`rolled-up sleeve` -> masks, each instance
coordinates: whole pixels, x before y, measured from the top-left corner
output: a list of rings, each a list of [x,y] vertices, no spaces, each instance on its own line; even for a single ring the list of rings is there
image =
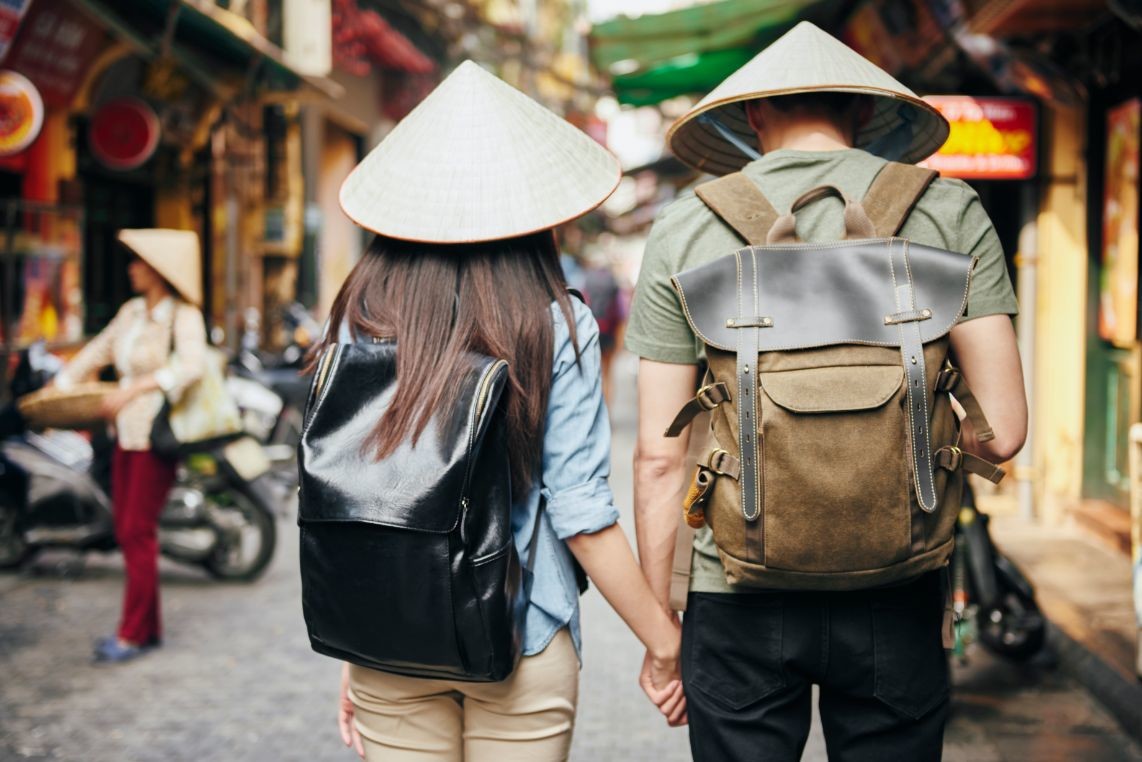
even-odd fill
[[[545,508],[553,530],[560,539],[599,531],[616,523],[619,517],[608,481],[610,470],[610,426],[602,391],[598,327],[589,309],[573,299],[577,338],[580,349],[580,363],[575,362],[575,349],[561,311],[554,307],[556,337],[553,376],[544,443],[542,479]]]

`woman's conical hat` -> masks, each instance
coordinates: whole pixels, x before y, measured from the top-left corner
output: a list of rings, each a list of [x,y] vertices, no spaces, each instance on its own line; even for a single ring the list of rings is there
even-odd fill
[[[203,301],[201,252],[198,234],[192,231],[169,229],[122,229],[117,240],[157,271],[187,302],[200,307]]]
[[[553,227],[582,215],[598,206],[613,192],[622,175],[617,159],[587,135],[471,61],[465,61],[431,93],[348,175],[340,190],[340,204],[347,215],[360,226],[391,238],[432,243],[469,243],[515,237]]]
[[[742,102],[760,98],[811,92],[840,92],[870,95],[876,103],[871,118],[856,135],[855,146],[895,161],[915,164],[933,154],[947,139],[949,127],[945,117],[886,72],[810,22],[801,22],[722,82],[671,127],[666,137],[673,153],[684,162],[701,171],[721,175],[741,169],[750,159],[703,116],[712,117],[748,146],[757,146],[756,134],[748,124]]]

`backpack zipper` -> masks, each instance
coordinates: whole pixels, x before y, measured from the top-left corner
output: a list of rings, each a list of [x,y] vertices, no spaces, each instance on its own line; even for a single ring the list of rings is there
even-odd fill
[[[495,376],[501,366],[507,367],[507,362],[501,359],[493,363],[484,373],[480,381],[477,393],[476,402],[469,421],[469,434],[467,448],[467,462],[460,502],[461,512],[460,526],[462,541],[466,541],[465,530],[466,514],[470,504],[468,492],[473,465],[473,450],[477,427]]]

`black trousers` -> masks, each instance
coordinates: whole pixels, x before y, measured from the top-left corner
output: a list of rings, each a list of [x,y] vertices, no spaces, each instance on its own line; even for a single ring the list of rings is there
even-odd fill
[[[851,592],[763,591],[740,594],[691,593],[683,625],[683,678],[688,707],[691,749],[695,762],[779,762],[799,760],[811,727],[811,685],[820,685],[819,705],[830,762],[926,762],[940,759],[949,695],[948,667],[940,633],[944,603],[942,572],[931,573],[903,586]]]

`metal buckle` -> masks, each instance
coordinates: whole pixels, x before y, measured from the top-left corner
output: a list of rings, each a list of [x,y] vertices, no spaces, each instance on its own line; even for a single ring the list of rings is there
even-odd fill
[[[720,475],[726,475],[722,468],[724,460],[729,454],[726,450],[719,448],[715,448],[708,457],[709,469],[714,472]]]
[[[951,445],[946,449],[951,453],[953,458],[951,464],[944,467],[952,471],[957,471],[961,468],[963,460],[963,451],[957,445]]]
[[[698,389],[695,398],[699,405],[704,411],[712,411],[721,403],[710,400],[707,395],[717,384],[709,384]]]
[[[961,375],[959,369],[952,367],[945,367],[938,373],[936,384],[936,391],[944,393],[949,393],[958,383]]]

